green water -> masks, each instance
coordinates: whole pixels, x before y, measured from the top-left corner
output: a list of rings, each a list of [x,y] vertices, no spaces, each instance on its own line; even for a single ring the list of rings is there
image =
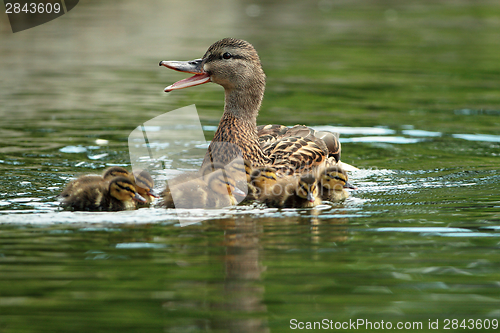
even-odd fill
[[[345,322],[362,320],[374,323],[416,323],[412,331],[474,331],[479,321],[492,324],[500,319],[500,162],[500,4],[495,1],[277,1],[169,2],[159,1],[81,2],[69,14],[44,25],[12,35],[5,14],[0,23],[0,332],[296,332],[291,322]],[[155,208],[115,213],[76,213],[59,211],[56,197],[68,180],[83,173],[98,173],[112,165],[130,166],[127,139],[132,130],[155,116],[195,103],[209,140],[223,109],[223,90],[213,83],[165,94],[162,88],[187,76],[158,67],[158,60],[189,60],[202,56],[210,43],[227,36],[247,39],[258,49],[267,78],[267,90],[258,122],[334,127],[341,132],[343,161],[361,168],[349,178],[358,188],[346,202],[313,210],[277,210],[251,206],[205,212],[184,212],[207,220],[182,228],[173,212]],[[153,173],[160,190],[164,173]],[[359,331],[384,330],[361,325]],[[437,330],[428,327],[437,321]]]

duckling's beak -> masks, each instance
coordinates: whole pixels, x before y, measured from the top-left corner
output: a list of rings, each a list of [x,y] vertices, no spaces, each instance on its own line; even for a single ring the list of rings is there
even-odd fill
[[[353,185],[348,182],[347,181],[343,187],[346,188],[350,189],[357,190],[357,187]]]
[[[210,78],[209,74],[204,71],[202,64],[203,59],[198,59],[190,61],[161,61],[158,66],[164,66],[171,69],[182,72],[190,73],[195,75],[189,78],[181,80],[169,86],[164,89],[165,92],[169,92],[173,90],[176,90],[194,86],[210,82]]]
[[[231,191],[232,189],[232,194],[235,195],[243,197],[246,197],[247,195],[247,194],[238,188],[236,187],[234,187],[234,190],[232,187]]]
[[[136,193],[134,197],[133,196],[133,200],[143,203],[146,203],[147,202],[146,199],[137,193]]]
[[[311,192],[310,191],[307,195],[307,200],[310,202],[314,202],[316,198],[315,197],[313,193]]]
[[[155,192],[152,190],[151,189],[148,193],[148,195],[154,198],[159,198],[159,195]]]

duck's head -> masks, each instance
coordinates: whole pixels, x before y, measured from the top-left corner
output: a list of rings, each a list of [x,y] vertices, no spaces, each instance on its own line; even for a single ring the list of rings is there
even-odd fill
[[[265,83],[265,75],[262,69],[259,57],[256,51],[252,45],[244,40],[230,38],[226,38],[213,43],[206,52],[203,58],[190,61],[161,61],[158,65],[183,72],[190,73],[195,75],[191,77],[177,82],[165,88],[165,92],[194,86],[209,82],[214,82],[224,87],[226,91],[237,90],[242,90],[253,91],[257,88],[262,87],[262,94]]]
[[[140,169],[138,170],[134,170],[132,174],[134,180],[136,185],[135,187],[138,193],[145,198],[149,203],[155,198],[160,197],[153,191],[154,185],[154,181],[149,172],[145,170]]]
[[[261,167],[254,170],[251,175],[251,183],[255,186],[263,191],[267,194],[268,190],[271,190],[273,186],[277,183],[276,169],[271,167]]]
[[[129,179],[125,177],[116,177],[111,180],[109,187],[109,192],[111,196],[120,201],[125,202],[133,200],[142,203],[146,203],[146,199],[136,192],[136,188],[133,182]]]
[[[298,196],[311,202],[315,202],[318,195],[318,189],[317,180],[315,176],[311,174],[306,174],[301,176],[297,185],[296,192]]]
[[[109,180],[115,177],[119,177],[120,176],[125,177],[129,177],[129,173],[128,170],[122,167],[118,166],[114,166],[109,168],[104,172],[103,177],[105,180]]]
[[[214,162],[212,163],[208,163],[202,166],[202,167],[200,170],[200,172],[202,176],[205,180],[208,180],[209,175],[214,172],[218,170],[224,169],[224,164],[219,162]]]
[[[207,183],[209,189],[220,195],[233,197],[236,196],[245,197],[246,195],[245,193],[236,187],[236,183],[234,179],[230,175],[230,174],[223,169],[211,173],[208,177]]]
[[[334,167],[330,167],[320,174],[320,182],[323,187],[329,190],[341,191],[345,188],[356,189],[356,187],[349,183],[347,173],[339,167],[335,166]]]

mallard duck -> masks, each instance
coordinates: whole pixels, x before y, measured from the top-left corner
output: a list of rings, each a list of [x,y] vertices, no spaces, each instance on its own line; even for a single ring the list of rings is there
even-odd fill
[[[108,182],[99,182],[81,183],[73,187],[71,192],[63,200],[61,204],[63,208],[75,211],[116,211],[134,209],[135,205],[134,201],[145,203],[147,200],[137,193],[134,183],[128,178],[120,176],[112,179]]]
[[[344,200],[349,196],[349,192],[345,188],[353,189],[357,188],[348,182],[348,176],[346,172],[341,168],[337,166],[333,166],[325,169],[324,171],[319,173],[320,194],[322,199],[328,201],[332,202],[336,202]]]
[[[282,178],[278,181],[267,195],[263,197],[262,201],[267,205],[271,207],[286,208],[311,208],[321,204],[321,199],[319,196],[319,192],[317,178],[314,174],[304,174],[299,177],[295,176]]]
[[[61,193],[60,196],[64,198],[70,195],[77,189],[89,184],[102,182],[111,180],[113,178],[118,176],[122,176],[129,177],[129,172],[124,167],[114,166],[109,168],[104,171],[102,176],[96,175],[83,175],[76,179],[69,182]]]
[[[247,195],[236,187],[236,182],[226,170],[222,169],[218,169],[202,177],[179,183],[177,185],[170,187],[169,191],[162,192],[163,198],[162,206],[169,208],[220,208],[232,205],[235,205],[239,202],[235,195],[241,199]]]
[[[161,61],[159,65],[175,70],[195,74],[191,77],[177,82],[165,88],[165,92],[181,89],[211,82],[221,85],[225,90],[225,103],[224,112],[217,130],[206,154],[203,164],[218,162],[226,164],[241,154],[243,159],[251,161],[254,166],[274,166],[279,174],[287,175],[306,172],[318,167],[324,167],[330,154],[326,142],[309,130],[292,128],[287,136],[288,129],[280,128],[279,132],[274,141],[263,151],[259,139],[256,120],[261,104],[265,88],[265,75],[261,65],[259,57],[253,46],[245,41],[226,37],[210,46],[203,58],[185,62],[177,61]],[[339,140],[331,139],[335,141],[332,146],[332,155]],[[222,142],[233,144],[220,144]]]

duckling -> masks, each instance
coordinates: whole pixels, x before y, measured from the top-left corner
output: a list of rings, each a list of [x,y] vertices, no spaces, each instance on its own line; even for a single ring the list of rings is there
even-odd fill
[[[322,203],[321,199],[319,196],[319,192],[317,180],[316,176],[312,174],[306,174],[301,176],[296,186],[294,191],[284,200],[283,207],[292,208],[312,208]]]
[[[162,200],[160,206],[167,208],[201,208],[207,206],[209,191],[206,182],[201,178],[196,178],[192,176],[184,179],[184,181],[176,183],[172,186],[167,185],[167,186],[161,193]]]
[[[221,163],[210,163],[195,171],[191,171],[180,174],[171,179],[167,180],[166,186],[164,190],[159,194],[164,199],[160,206],[165,206],[168,208],[174,208],[172,199],[171,194],[171,188],[175,187],[181,184],[185,184],[190,182],[194,182],[187,187],[192,186],[198,182],[198,185],[202,186],[206,185],[206,177],[212,172],[219,169],[224,169],[224,165]],[[199,200],[205,200],[200,198],[199,198]]]
[[[349,196],[349,192],[345,190],[347,188],[352,189],[356,189],[356,187],[349,183],[347,173],[341,168],[337,166],[333,166],[326,169],[320,173],[319,178],[319,182],[321,186],[320,191],[321,199],[332,202],[338,202],[344,200]]]
[[[311,174],[305,174],[299,177],[287,177],[280,180],[273,188],[270,194],[263,198],[263,202],[270,207],[287,208],[311,208],[321,204],[321,198],[319,197],[317,179],[315,175]]]
[[[278,182],[276,173],[276,169],[269,167],[261,167],[256,169],[255,169],[251,175],[251,185],[253,185],[256,190],[255,199],[262,201],[267,197],[272,194],[275,186]]]
[[[75,180],[69,182],[61,193],[60,196],[64,198],[70,196],[76,189],[80,188],[89,184],[103,182],[108,181],[117,176],[122,176],[129,177],[129,172],[124,167],[114,166],[109,168],[104,171],[102,176],[96,175],[83,175]]]
[[[186,182],[177,184],[176,186],[171,187],[170,191],[164,193],[163,202],[163,206],[170,208],[219,208],[237,204],[238,200],[235,195],[241,198],[247,195],[237,188],[235,181],[225,169],[219,169],[206,175],[206,181],[202,178],[196,178]]]
[[[226,164],[240,155],[246,160],[252,161],[255,166],[274,166],[279,174],[290,175],[307,172],[319,167],[325,167],[330,148],[323,139],[317,137],[308,128],[293,129],[286,135],[289,129],[279,128],[275,139],[264,152],[260,144],[256,120],[261,104],[265,88],[265,75],[258,54],[251,44],[242,40],[230,38],[225,38],[211,45],[202,58],[187,62],[175,61],[161,61],[159,65],[178,71],[196,74],[191,77],[177,82],[165,88],[165,92],[186,88],[210,82],[217,83],[225,89],[225,105],[223,114],[216,132],[203,161],[203,165],[214,162],[220,162]],[[233,145],[220,145],[221,141]]]
[[[229,173],[236,183],[236,187],[247,194],[246,198],[240,203],[244,204],[250,202],[256,199],[257,195],[257,190],[251,181],[251,176],[253,169],[252,162],[248,160],[242,160],[241,158],[237,158],[232,161],[226,167],[225,165],[225,170]]]
[[[134,200],[140,202],[145,203],[147,200],[137,193],[134,183],[130,179],[120,176],[114,178],[109,182],[93,182],[73,187],[72,191],[68,196],[64,198],[61,204],[63,208],[75,211],[117,211],[134,209],[135,205]]]
[[[234,178],[230,173],[225,170],[217,170],[209,175],[207,181],[208,188],[212,191],[211,193],[211,201],[210,208],[220,208],[228,206],[237,205],[241,200],[245,198],[247,194],[241,190],[236,186],[236,182]]]
[[[137,193],[146,199],[146,203],[138,203],[137,205],[139,208],[144,207],[148,207],[152,203],[153,199],[159,197],[153,189],[154,185],[154,181],[150,174],[147,170],[137,169],[139,170],[134,170],[132,174],[128,174],[128,178],[134,182]]]

